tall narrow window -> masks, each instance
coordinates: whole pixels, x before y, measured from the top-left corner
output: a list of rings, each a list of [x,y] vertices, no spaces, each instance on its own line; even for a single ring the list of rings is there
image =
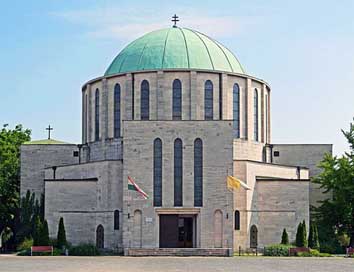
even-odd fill
[[[257,141],[259,140],[259,129],[258,131],[259,123],[258,105],[258,92],[256,88],[254,91],[254,140]]]
[[[156,206],[162,206],[162,144],[161,139],[157,138],[154,140],[153,147],[153,205]]]
[[[102,225],[101,224],[97,227],[96,232],[96,247],[99,249],[103,249],[104,247],[104,229]]]
[[[254,225],[252,225],[250,231],[250,248],[257,248],[258,244],[258,230],[256,226]]]
[[[114,230],[119,230],[119,226],[120,220],[119,215],[120,217],[119,212],[119,210],[115,210],[114,213]]]
[[[240,136],[240,90],[238,84],[234,84],[233,89],[233,124],[234,136],[235,138],[239,138]]]
[[[194,206],[200,207],[203,206],[203,145],[202,140],[199,138],[194,141]]]
[[[236,230],[240,230],[240,212],[237,210],[236,209],[234,216],[234,221],[235,219],[234,225],[234,229]]]
[[[183,159],[183,151],[182,140],[178,138],[178,139],[175,140],[174,145],[174,206],[183,206],[183,165],[182,167]]]
[[[205,83],[204,102],[204,114],[205,120],[213,120],[213,85],[211,81],[209,80],[208,79]]]
[[[265,142],[268,143],[268,96],[266,93],[265,98]]]
[[[149,120],[149,84],[147,80],[143,80],[141,84],[141,109],[140,107],[141,113],[141,120]]]
[[[87,119],[88,113],[88,99],[87,94],[85,94],[84,99],[84,105],[83,120],[84,136],[84,143],[87,143],[87,136],[88,138],[87,134],[88,130],[87,122],[88,118]]]
[[[181,120],[182,116],[182,87],[181,82],[179,79],[175,79],[173,82],[173,105],[173,117],[172,115],[173,120]]]
[[[116,138],[120,137],[120,133],[121,115],[120,105],[121,99],[121,89],[119,84],[116,84],[114,90],[114,137]]]
[[[99,97],[99,89],[96,89],[95,96],[95,141],[97,141],[99,140],[100,130],[99,132],[100,126],[100,107],[99,102],[100,104]]]

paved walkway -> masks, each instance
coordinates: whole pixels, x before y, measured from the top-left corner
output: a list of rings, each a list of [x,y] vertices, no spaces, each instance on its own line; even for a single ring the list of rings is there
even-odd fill
[[[199,271],[206,272],[213,271],[268,272],[291,272],[295,271],[308,272],[354,272],[354,259],[336,258],[294,258],[248,257],[218,258],[214,257],[114,257],[21,257],[0,255],[0,271],[3,272],[64,272],[113,272],[128,271],[126,272],[145,271],[163,272],[172,271]]]

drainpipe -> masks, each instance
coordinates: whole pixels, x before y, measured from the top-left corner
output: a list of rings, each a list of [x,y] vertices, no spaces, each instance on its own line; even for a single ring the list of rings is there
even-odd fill
[[[271,144],[269,144],[270,152],[270,163],[273,163],[273,145]]]
[[[53,178],[55,181],[56,177],[56,172],[57,166],[53,166],[52,168],[53,172]]]
[[[300,166],[297,166],[296,172],[297,176],[297,180],[298,178],[300,181],[301,176],[300,173],[301,169]]]
[[[77,163],[81,164],[81,150],[83,145],[82,144],[78,144],[77,146],[79,150],[78,149],[79,155],[79,162]]]

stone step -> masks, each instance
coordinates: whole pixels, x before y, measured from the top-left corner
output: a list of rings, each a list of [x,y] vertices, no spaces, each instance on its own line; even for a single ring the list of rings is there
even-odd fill
[[[223,257],[232,256],[232,250],[228,248],[129,248],[125,250],[125,256],[216,256]]]

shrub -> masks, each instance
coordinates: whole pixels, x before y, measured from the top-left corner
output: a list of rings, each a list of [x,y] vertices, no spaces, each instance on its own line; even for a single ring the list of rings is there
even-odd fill
[[[46,246],[50,245],[49,235],[48,224],[46,220],[44,220],[44,224],[43,222],[40,234],[40,245]]]
[[[289,252],[289,248],[293,247],[290,245],[278,244],[274,244],[276,245],[270,245],[265,247],[264,252],[264,256],[287,256],[289,255],[288,250]]]
[[[314,240],[313,249],[321,250],[320,249],[320,245],[319,240],[318,229],[316,224],[314,224]]]
[[[96,256],[100,255],[100,253],[96,246],[92,244],[79,244],[78,246],[74,246],[69,249],[69,255],[76,256]]]
[[[41,238],[42,228],[42,224],[39,216],[36,216],[35,223],[34,231],[33,236],[33,245],[36,246],[40,246],[41,244]]]
[[[33,239],[31,238],[25,238],[23,242],[18,245],[17,250],[20,251],[28,250],[32,247],[30,246],[33,246]]]
[[[300,222],[297,229],[296,236],[296,241],[295,243],[297,247],[301,247],[305,246],[303,244],[303,235],[302,237],[303,233],[303,229],[302,231],[303,227],[302,222]]]
[[[303,247],[308,247],[307,231],[306,224],[305,220],[303,220],[302,227],[302,241]]]
[[[284,227],[281,240],[281,244],[286,245],[290,244],[289,243],[289,238],[286,230]]]
[[[320,253],[318,250],[314,249],[310,249],[310,251],[308,252],[298,252],[296,255],[299,257],[331,257],[331,254],[325,253]]]
[[[64,223],[63,218],[61,217],[59,222],[57,238],[57,247],[61,249],[67,246],[66,235]]]

